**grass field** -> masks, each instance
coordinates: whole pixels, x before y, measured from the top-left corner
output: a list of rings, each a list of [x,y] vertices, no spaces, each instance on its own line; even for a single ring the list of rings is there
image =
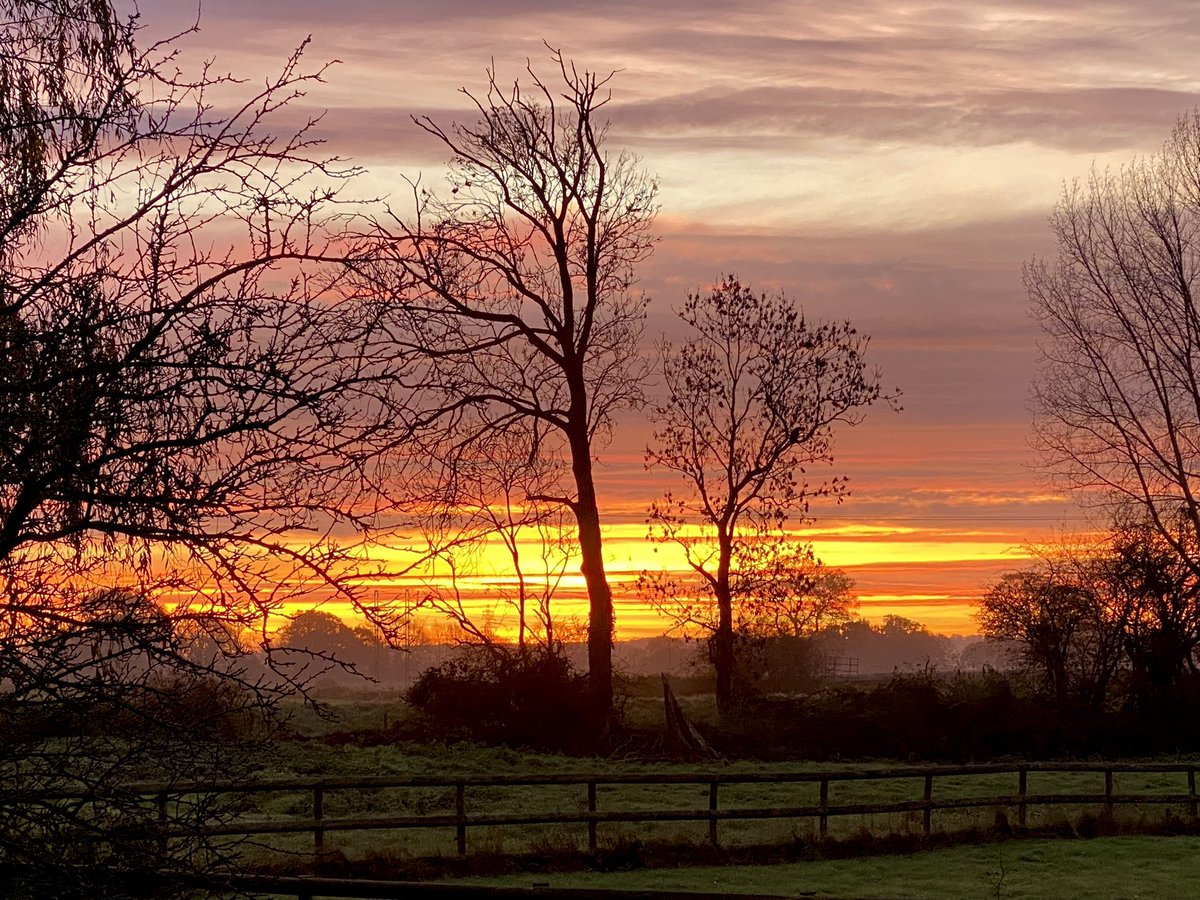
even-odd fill
[[[1027,835],[1010,837],[992,809],[935,811],[932,840],[924,839],[922,811],[830,818],[828,843],[819,842],[816,819],[720,822],[720,850],[708,849],[708,822],[600,823],[598,854],[589,854],[586,824],[472,827],[468,831],[469,857],[457,857],[454,828],[325,833],[321,872],[350,877],[447,878],[477,884],[671,890],[699,890],[847,900],[941,900],[945,898],[1130,900],[1135,897],[1171,900],[1200,897],[1200,838],[1193,833],[1197,826],[1186,806],[1117,807],[1112,820],[1096,805],[1029,808]],[[895,760],[842,763],[725,761],[697,764],[571,757],[470,744],[409,743],[362,746],[354,733],[381,732],[409,714],[398,694],[382,691],[325,697],[326,717],[295,706],[288,740],[279,740],[256,756],[258,779],[411,776],[672,773],[707,771],[731,774],[897,768]],[[325,818],[448,814],[455,809],[452,787],[326,791],[323,810]],[[469,787],[466,794],[467,814],[587,810],[585,785],[514,787]],[[599,810],[707,809],[707,784],[599,786]],[[282,875],[314,870],[312,832],[256,838],[241,847],[248,866]],[[721,785],[720,809],[817,805],[818,783]],[[879,803],[920,800],[925,786],[921,777],[830,783],[830,804]],[[242,816],[263,821],[312,819],[312,793],[297,791],[246,795]],[[1015,795],[1018,783],[1015,772],[983,776],[936,777],[934,799]],[[1104,793],[1102,773],[1029,773],[1027,789],[1032,794]],[[1184,773],[1115,774],[1117,794],[1180,794],[1188,789]],[[1016,809],[1009,808],[1006,822],[1016,826]]]
[[[676,773],[702,770],[732,774],[789,771],[839,771],[850,767],[844,764],[733,762],[696,765],[571,758],[472,745],[413,744],[364,747],[307,742],[280,743],[261,774],[266,778],[312,776],[596,773]],[[447,814],[454,810],[453,788],[389,788],[327,791],[324,798],[325,818]],[[1113,821],[1096,826],[1103,809],[1098,806],[1030,807],[1028,827],[1074,833],[1162,830],[1169,819],[1188,820],[1187,808],[1156,806],[1118,807]],[[456,842],[453,828],[327,832],[324,847],[355,860],[379,853],[401,858],[454,855]],[[467,842],[473,854],[573,854],[587,849],[586,825],[470,827]],[[467,814],[554,811],[584,812],[587,808],[585,785],[467,788]],[[708,787],[702,784],[673,785],[601,785],[597,793],[599,810],[707,809]],[[669,845],[702,844],[708,840],[706,821],[650,823],[601,823],[597,832],[601,849],[651,842]],[[722,847],[776,844],[815,844],[818,824],[812,819],[722,821],[719,834]],[[817,783],[722,785],[720,808],[817,805]],[[923,831],[921,811],[831,817],[828,837],[850,841],[889,835],[916,836]],[[832,783],[830,804],[877,803],[920,799],[924,788],[921,777]],[[936,779],[935,798],[1012,795],[1018,791],[1015,773]],[[302,791],[255,795],[248,799],[247,818],[266,820],[311,817],[311,795]],[[1100,773],[1033,773],[1028,776],[1030,793],[1103,793],[1104,783]],[[989,832],[997,826],[994,809],[938,810],[933,817],[934,833]],[[1162,794],[1187,790],[1182,773],[1116,774],[1117,793]],[[270,849],[306,854],[313,848],[311,833],[261,838],[256,858]],[[858,763],[854,768],[895,768],[895,763]],[[1008,809],[1008,821],[1016,823],[1016,810]]]
[[[943,847],[957,839],[940,836],[963,832],[972,844],[909,853],[921,843],[922,812],[831,817],[828,834],[842,849],[818,846],[816,820],[723,821],[719,836],[726,860],[806,859],[764,866],[693,867],[721,855],[702,852],[708,837],[708,823],[601,823],[598,828],[600,854],[623,872],[588,871],[586,825],[471,827],[468,848],[484,865],[457,866],[454,828],[325,833],[325,850],[357,872],[423,873],[511,871],[505,855],[527,855],[533,865],[574,871],[511,875],[493,883],[528,885],[534,880],[565,886],[724,890],[814,897],[911,898],[1180,898],[1200,896],[1200,838],[1135,834],[1195,827],[1186,807],[1117,807],[1114,820],[1104,820],[1101,806],[1030,807],[1029,829],[1064,837],[1000,839],[993,809],[938,811],[933,815],[934,846]],[[280,741],[261,757],[260,778],[496,774],[627,773],[838,771],[852,767],[844,763],[781,762],[649,763],[616,759],[584,759],[468,744],[411,743],[364,746],[329,738],[336,733],[383,729],[407,714],[399,695],[380,693],[324,698],[332,719],[298,706],[291,725],[297,740]],[[446,814],[454,810],[453,789],[392,788],[326,792],[325,818]],[[587,810],[585,786],[468,787],[467,814]],[[600,785],[599,810],[706,809],[708,786],[692,785]],[[816,805],[819,786],[812,784],[722,785],[720,808]],[[924,791],[921,777],[831,783],[830,804],[875,803],[919,799]],[[249,862],[302,871],[312,862],[313,837],[309,833],[257,839],[247,850]],[[934,798],[1011,795],[1017,792],[1016,773],[935,779]],[[311,817],[311,794],[281,793],[248,796],[244,815],[264,821]],[[1103,793],[1102,773],[1031,773],[1029,793]],[[1158,794],[1186,792],[1184,774],[1116,774],[1116,793]],[[773,844],[789,850],[772,855],[739,849]],[[853,768],[896,768],[895,761],[854,763]],[[890,835],[911,838],[890,844],[877,839]],[[1008,822],[1016,824],[1016,809],[1008,809]],[[905,852],[880,853],[882,845]],[[416,861],[434,860],[423,869]]]
[[[935,850],[900,856],[877,856],[752,867],[735,866],[647,870],[608,873],[586,872],[539,875],[535,880],[555,886],[621,889],[696,890],[778,894],[785,896],[871,900],[962,900],[967,897],[994,900],[1043,900],[1048,897],[1096,900],[1186,900],[1200,896],[1200,837],[1123,836],[1088,840],[1013,840]],[[461,879],[464,883],[530,886],[532,880],[528,874],[492,879]]]

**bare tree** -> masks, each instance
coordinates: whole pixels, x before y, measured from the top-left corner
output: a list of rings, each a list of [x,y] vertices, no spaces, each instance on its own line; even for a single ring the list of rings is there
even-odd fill
[[[517,427],[485,435],[448,461],[437,481],[448,483],[444,493],[445,503],[432,506],[432,530],[426,541],[450,578],[431,577],[422,605],[446,616],[472,640],[490,644],[499,614],[494,607],[481,616],[464,597],[458,577],[464,566],[489,580],[496,599],[516,615],[516,641],[518,653],[533,645],[557,653],[561,645],[552,604],[568,568],[576,557],[576,543],[563,505],[544,500],[562,477],[561,463],[537,453],[537,441]],[[502,559],[498,564],[489,550],[500,547]]]
[[[1181,117],[1159,155],[1132,163],[1118,172],[1093,171],[1087,179],[1067,186],[1049,221],[1059,246],[1055,260],[1035,259],[1025,266],[1025,283],[1043,334],[1041,367],[1032,392],[1037,413],[1036,437],[1052,475],[1084,496],[1120,506],[1138,504],[1156,531],[1198,575],[1200,559],[1186,551],[1200,531],[1200,500],[1197,495],[1200,457],[1200,317],[1194,292],[1200,264],[1200,112]],[[1186,534],[1175,527],[1182,520]]]
[[[282,140],[265,134],[278,108],[321,75],[300,72],[298,54],[286,63],[281,75],[227,116],[211,111],[206,89],[227,79],[184,80],[165,67],[171,45],[136,50],[131,25],[120,25],[106,3],[84,4],[71,13],[78,23],[108,16],[100,30],[123,34],[122,69],[108,74],[120,116],[111,121],[104,103],[85,129],[77,118],[41,120],[46,99],[35,94],[23,120],[16,111],[3,129],[50,133],[26,144],[57,148],[0,225],[3,242],[3,365],[0,398],[0,558],[13,565],[69,552],[74,565],[114,559],[161,579],[169,570],[180,604],[208,602],[187,590],[190,584],[225,586],[221,606],[280,603],[280,564],[317,573],[334,592],[350,584],[336,575],[347,558],[332,539],[338,528],[361,531],[377,508],[353,505],[370,487],[366,465],[378,423],[368,417],[369,365],[345,328],[328,262],[339,260],[339,235],[328,227],[344,172],[319,155],[304,131]],[[28,16],[9,25],[20,38],[23,25],[40,30],[39,4],[17,6]],[[37,70],[59,66],[57,58],[31,62]]]
[[[491,70],[482,97],[463,91],[478,109],[478,121],[444,127],[424,117],[414,121],[451,151],[445,194],[414,186],[415,216],[396,215],[379,227],[384,244],[379,256],[358,266],[368,289],[381,297],[378,332],[407,363],[406,383],[416,385],[410,406],[398,414],[413,436],[445,457],[455,457],[496,432],[515,428],[534,440],[524,453],[565,460],[571,474],[536,500],[561,504],[572,511],[589,599],[589,682],[598,721],[611,717],[613,606],[602,553],[601,517],[594,476],[594,455],[617,410],[640,404],[644,366],[636,350],[644,316],[644,298],[633,292],[636,268],[651,252],[656,183],[644,175],[631,155],[606,149],[607,125],[601,118],[610,77],[576,69],[555,51],[556,83],[545,82],[529,69],[527,87],[502,88]]]
[[[380,435],[376,381],[339,292],[338,192],[349,171],[324,155],[307,134],[278,129],[278,111],[323,74],[302,71],[297,52],[272,81],[221,113],[210,96],[233,80],[208,73],[179,74],[173,57],[177,39],[142,49],[136,20],[123,20],[105,0],[0,0],[0,393],[0,866],[4,896],[167,895],[170,887],[137,878],[165,866],[219,863],[190,840],[173,842],[166,857],[145,829],[145,810],[115,789],[123,779],[206,777],[230,764],[218,741],[163,709],[163,697],[243,691],[252,705],[271,701],[262,684],[225,658],[241,653],[243,632],[285,601],[339,595],[372,613],[355,584],[363,556],[352,552],[382,510],[372,460]],[[78,801],[37,801],[44,791],[90,796]]]
[[[716,670],[718,707],[725,713],[733,706],[734,601],[758,594],[755,569],[771,569],[760,565],[763,547],[780,560],[811,556],[807,548],[777,550],[789,519],[803,520],[811,497],[843,494],[843,479],[808,483],[808,467],[831,462],[833,429],[837,423],[858,424],[865,408],[881,398],[878,373],[868,369],[864,355],[867,342],[847,323],[810,323],[793,303],[780,295],[757,294],[729,275],[707,294],[691,294],[678,314],[691,333],[686,344],[663,347],[665,398],[653,408],[658,426],[645,464],[677,473],[687,486],[683,494],[669,494],[650,508],[651,539],[680,546],[717,613],[712,655]]]

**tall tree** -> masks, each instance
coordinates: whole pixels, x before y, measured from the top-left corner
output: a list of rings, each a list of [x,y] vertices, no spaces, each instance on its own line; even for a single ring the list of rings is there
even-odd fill
[[[662,468],[680,475],[686,491],[669,494],[650,509],[651,538],[682,547],[688,564],[699,578],[701,592],[717,607],[712,656],[717,673],[717,704],[723,713],[733,708],[734,601],[759,596],[760,575],[793,558],[812,559],[806,549],[791,547],[785,539],[788,520],[804,520],[811,497],[843,494],[844,479],[808,483],[809,466],[831,463],[834,426],[861,422],[865,409],[881,398],[878,373],[868,368],[865,357],[866,342],[849,323],[810,323],[795,304],[781,295],[758,294],[728,275],[710,292],[690,295],[678,314],[690,334],[685,344],[663,347],[665,398],[654,406],[657,430],[646,454],[647,468]]]
[[[1035,259],[1025,266],[1025,285],[1044,336],[1040,369],[1035,382],[1036,436],[1051,474],[1087,497],[1124,506],[1135,503],[1160,536],[1196,574],[1200,574],[1200,559],[1187,551],[1200,533],[1200,315],[1194,291],[1200,269],[1200,111],[1181,117],[1158,155],[1130,164],[1118,172],[1094,170],[1087,179],[1067,186],[1049,221],[1059,246],[1056,259]]]
[[[518,428],[532,439],[525,452],[566,459],[569,475],[539,499],[566,505],[573,514],[589,601],[588,647],[590,688],[599,720],[611,715],[613,606],[602,553],[601,517],[594,476],[594,455],[617,410],[641,403],[644,366],[636,352],[644,316],[644,298],[633,292],[637,265],[651,253],[656,186],[628,153],[607,150],[607,123],[601,119],[610,77],[576,69],[555,52],[556,83],[545,82],[529,69],[527,86],[500,87],[492,70],[482,96],[464,91],[478,111],[478,121],[444,127],[423,116],[414,121],[451,152],[445,193],[415,187],[416,216],[381,222],[382,256],[359,267],[369,289],[383,296],[377,330],[406,362],[405,382],[419,385],[408,408],[399,413],[412,435],[438,459],[452,461],[495,432]]]
[[[241,632],[286,601],[335,593],[359,603],[348,542],[357,541],[378,510],[368,464],[378,423],[371,420],[369,363],[345,323],[335,277],[339,235],[330,225],[344,173],[306,135],[279,127],[279,109],[322,75],[301,70],[298,52],[267,85],[220,113],[211,94],[229,89],[229,79],[177,71],[174,41],[140,48],[136,19],[124,20],[106,0],[0,0],[0,395],[0,777],[0,892],[7,896],[167,896],[170,888],[151,879],[160,867],[206,865],[221,857],[212,842],[177,841],[164,857],[146,837],[144,809],[112,788],[123,779],[211,777],[229,763],[216,739],[164,709],[168,694],[269,697],[221,656],[239,654]],[[110,798],[107,803],[37,801],[44,791]]]

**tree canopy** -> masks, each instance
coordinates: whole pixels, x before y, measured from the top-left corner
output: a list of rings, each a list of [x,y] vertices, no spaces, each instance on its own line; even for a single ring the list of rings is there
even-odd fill
[[[820,323],[807,320],[798,305],[781,295],[756,293],[730,274],[708,292],[691,294],[678,313],[688,340],[662,348],[664,397],[653,406],[656,431],[646,453],[646,465],[676,474],[683,483],[682,491],[669,493],[650,508],[651,539],[680,546],[699,583],[699,590],[649,573],[642,579],[648,597],[660,607],[696,621],[695,608],[716,607],[711,625],[719,707],[724,711],[732,707],[735,603],[794,604],[812,594],[812,550],[795,544],[784,531],[788,520],[803,521],[812,497],[843,494],[845,482],[839,478],[809,482],[811,467],[831,463],[834,426],[858,424],[867,408],[882,397],[878,373],[867,367],[866,340],[848,323]]]

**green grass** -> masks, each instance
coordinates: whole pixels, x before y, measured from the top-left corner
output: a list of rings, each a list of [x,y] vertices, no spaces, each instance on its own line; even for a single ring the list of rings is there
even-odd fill
[[[293,732],[310,739],[277,743],[261,760],[261,778],[399,775],[520,774],[721,771],[731,773],[844,770],[850,765],[804,762],[677,764],[584,759],[467,744],[410,744],[367,747],[327,744],[321,739],[332,732],[379,728],[406,715],[402,699],[388,692],[348,694],[322,698],[333,717],[320,718],[298,704],[293,710]],[[329,818],[450,813],[454,806],[452,789],[399,788],[362,791],[330,791],[324,797],[324,815]],[[455,855],[453,828],[326,833],[325,847],[354,860],[381,853],[398,859]],[[585,824],[536,826],[476,827],[467,830],[470,852],[568,854],[587,849]],[[508,811],[585,811],[586,787],[577,785],[512,788],[468,788],[467,813],[500,813]],[[600,810],[707,809],[707,785],[600,785],[598,796]],[[816,820],[726,820],[719,825],[721,846],[816,843]],[[600,824],[598,831],[600,847],[617,848],[641,841],[669,845],[706,843],[708,822]],[[720,788],[720,807],[771,807],[817,805],[817,783],[785,785],[727,785]],[[922,833],[922,813],[913,812],[830,818],[829,837],[853,842],[866,836],[916,836]],[[832,783],[830,804],[879,803],[920,799],[924,787],[920,777]],[[936,779],[934,798],[1016,795],[1017,774]],[[311,816],[311,794],[292,792],[247,797],[245,817],[262,821]],[[1103,793],[1104,780],[1101,773],[1032,773],[1027,784],[1030,793]],[[1161,830],[1166,814],[1188,821],[1188,809],[1157,806],[1116,808],[1116,821],[1101,833]],[[1030,807],[1026,824],[1032,829],[1072,830],[1069,824],[1098,819],[1100,806]],[[997,824],[994,809],[936,811],[932,820],[935,833],[987,832]],[[1116,774],[1115,787],[1118,793],[1181,793],[1187,789],[1184,774]],[[312,857],[312,834],[261,837],[250,858],[264,861],[290,851],[305,863]],[[895,768],[895,762],[857,763],[852,768]],[[1017,824],[1016,808],[1005,810],[1010,823]]]
[[[361,689],[338,691],[331,689],[316,694],[321,708],[319,713],[313,706],[297,700],[285,700],[280,708],[289,730],[304,737],[320,737],[334,733],[385,729],[411,715],[411,710],[403,698],[403,692],[385,689],[369,690]]]
[[[262,771],[262,777],[386,775],[520,774],[717,771],[735,773],[843,770],[846,764],[782,763],[643,764],[606,760],[589,760],[470,745],[331,746],[313,741],[279,744]],[[452,787],[326,791],[323,812],[328,819],[370,816],[448,814],[455,808]],[[455,854],[454,829],[448,828],[326,833],[325,846],[355,860],[381,851],[405,858]],[[534,852],[571,853],[587,849],[587,830],[584,824],[474,827],[467,830],[470,851],[509,854]],[[586,811],[586,788],[582,785],[467,788],[467,814],[519,811]],[[707,784],[678,785],[601,785],[598,790],[599,810],[707,809]],[[815,819],[722,821],[718,829],[722,846],[813,843],[818,835]],[[708,841],[707,821],[679,823],[602,823],[597,830],[601,847],[623,846],[635,841],[691,845]],[[720,790],[721,808],[817,805],[817,783],[773,785],[724,785]],[[855,840],[867,835],[920,835],[924,824],[921,812],[830,817],[829,836],[836,840]],[[830,804],[877,803],[920,799],[924,791],[921,777],[831,783]],[[936,779],[934,798],[1012,795],[1018,790],[1016,773]],[[264,821],[311,816],[311,795],[300,791],[252,796],[246,817]],[[1030,793],[1103,793],[1104,781],[1101,773],[1033,773],[1028,776]],[[1027,823],[1031,829],[1058,828],[1069,832],[1069,823],[1100,817],[1101,806],[1030,807]],[[994,809],[935,811],[932,829],[941,833],[988,831],[997,823]],[[1115,790],[1127,793],[1181,793],[1187,788],[1184,774],[1117,774]],[[1163,806],[1117,807],[1113,828],[1118,831],[1159,830],[1169,809]],[[307,855],[312,850],[312,834],[261,838],[263,846]],[[1184,821],[1189,816],[1186,808],[1170,808],[1169,813]],[[855,765],[855,768],[894,767],[894,762]],[[1008,808],[1008,821],[1016,824],[1016,808]]]
[[[718,891],[869,900],[955,900],[962,898],[993,898],[1007,900],[1040,900],[1049,896],[1079,900],[1132,900],[1136,898],[1179,900],[1200,896],[1200,838],[1125,836],[1091,840],[1035,839],[963,846],[899,856],[878,856],[753,867],[743,866],[643,870],[608,873],[584,872],[533,876],[533,880],[557,887]],[[531,885],[530,874],[491,879],[461,879],[468,884]]]

